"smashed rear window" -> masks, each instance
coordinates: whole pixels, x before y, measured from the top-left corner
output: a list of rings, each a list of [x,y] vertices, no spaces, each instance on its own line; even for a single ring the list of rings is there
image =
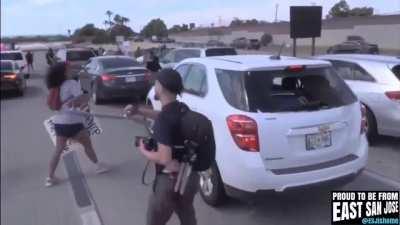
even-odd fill
[[[86,61],[92,57],[96,57],[95,56],[94,52],[90,51],[68,51],[67,54],[67,61]]]
[[[400,82],[400,64],[395,66],[392,68],[392,71]]]
[[[0,55],[0,59],[3,60],[23,60],[23,57],[21,53],[17,52],[11,52],[5,53],[7,52],[2,52]]]
[[[214,56],[218,56],[233,55],[237,55],[237,53],[235,49],[233,48],[213,48],[211,49],[207,49],[205,53],[207,57]]]
[[[239,71],[223,70],[217,69],[216,72],[218,81],[224,96],[227,102],[234,107],[241,110],[251,112],[277,112],[300,111],[308,111],[333,108],[350,104],[355,102],[356,98],[349,88],[330,67],[322,68],[306,69],[300,72],[289,72],[284,70],[272,71],[251,71],[247,72]]]

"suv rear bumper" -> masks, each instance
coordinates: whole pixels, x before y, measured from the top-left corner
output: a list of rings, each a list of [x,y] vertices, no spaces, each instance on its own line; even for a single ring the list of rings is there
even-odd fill
[[[247,192],[254,193],[261,192],[259,191],[273,190],[277,192],[282,192],[294,188],[305,186],[310,186],[343,178],[349,177],[351,178],[357,176],[363,169],[366,166],[368,157],[368,143],[364,134],[361,138],[359,148],[352,154],[356,155],[355,159],[336,165],[304,172],[285,174],[279,175],[275,174],[270,170],[266,170],[265,167],[261,167],[241,168],[240,174],[235,174],[235,176],[230,176],[226,181],[222,175],[222,178],[229,189],[235,189]]]
[[[309,190],[315,190],[320,189],[325,190],[332,190],[337,187],[344,185],[351,182],[357,178],[363,172],[363,168],[357,172],[358,173],[346,175],[342,177],[338,177],[334,179],[330,180],[323,181],[316,183],[299,186],[287,188],[285,192]],[[247,200],[256,198],[265,195],[276,193],[279,193],[274,190],[259,190],[255,192],[250,192],[238,189],[228,185],[224,185],[225,191],[228,196],[243,200]],[[278,192],[281,193],[283,192]]]

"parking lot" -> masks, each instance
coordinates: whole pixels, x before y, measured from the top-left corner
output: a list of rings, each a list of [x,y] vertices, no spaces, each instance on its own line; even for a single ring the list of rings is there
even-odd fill
[[[70,188],[67,175],[60,164],[58,171],[64,181],[60,185],[50,189],[44,188],[44,181],[51,152],[54,148],[43,125],[43,121],[52,115],[46,104],[47,91],[43,79],[47,68],[43,51],[34,51],[35,70],[28,82],[28,87],[24,97],[17,97],[10,93],[2,93],[1,102],[1,205],[1,223],[11,225],[28,224],[44,224],[77,225],[83,213],[76,205],[74,192]],[[77,151],[78,159],[95,206],[94,210],[99,216],[104,224],[120,225],[131,224],[144,224],[148,197],[151,188],[141,184],[141,174],[146,162],[133,145],[134,136],[147,135],[143,125],[128,121],[121,116],[123,107],[130,102],[121,100],[98,106],[92,106],[92,110],[104,130],[103,134],[93,137],[94,146],[99,156],[111,166],[111,172],[97,176],[91,164],[81,151]],[[227,204],[219,208],[213,208],[205,204],[199,196],[196,197],[195,206],[199,225],[206,224],[220,225],[259,224],[281,224],[312,225],[331,224],[330,191],[338,187],[326,186],[289,191],[282,193],[269,193],[248,201],[229,200]],[[345,190],[400,190],[400,138],[380,137],[376,145],[370,147],[368,163],[362,174],[349,184],[339,188]],[[178,224],[175,216],[169,224]]]

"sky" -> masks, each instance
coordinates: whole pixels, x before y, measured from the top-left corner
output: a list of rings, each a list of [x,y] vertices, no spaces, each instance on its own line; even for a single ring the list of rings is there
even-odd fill
[[[104,28],[103,22],[108,17],[104,14],[108,9],[130,19],[129,26],[138,33],[151,19],[160,18],[166,22],[168,28],[176,24],[189,23],[193,22],[197,25],[208,26],[212,23],[216,25],[227,25],[235,17],[242,19],[250,19],[254,18],[261,20],[274,21],[276,4],[278,4],[278,20],[289,20],[289,6],[304,5],[318,5],[323,6],[323,14],[326,15],[329,10],[338,0],[225,0],[1,0],[1,36],[59,34],[67,34],[68,29],[74,30],[88,23],[93,23],[97,26]],[[365,6],[374,7],[377,14],[400,12],[400,0],[346,0],[351,7],[361,7]]]

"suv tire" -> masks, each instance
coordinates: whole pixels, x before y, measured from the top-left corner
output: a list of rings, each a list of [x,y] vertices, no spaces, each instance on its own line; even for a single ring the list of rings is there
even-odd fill
[[[366,106],[366,110],[367,124],[368,125],[367,132],[366,134],[370,145],[371,145],[375,144],[378,137],[377,126],[376,120],[375,117],[370,109]]]
[[[199,185],[200,193],[202,198],[208,205],[216,207],[223,204],[226,201],[227,197],[225,192],[224,185],[222,180],[217,166],[216,163],[213,163],[210,169],[206,171],[200,173],[200,181]]]

